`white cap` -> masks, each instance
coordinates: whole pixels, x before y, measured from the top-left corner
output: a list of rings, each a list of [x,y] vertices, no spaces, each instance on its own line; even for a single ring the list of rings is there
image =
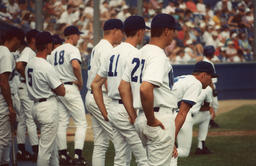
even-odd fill
[[[185,23],[188,27],[194,28],[195,27],[193,23],[190,21],[189,21]]]
[[[237,33],[233,33],[231,37],[233,38],[237,37]]]

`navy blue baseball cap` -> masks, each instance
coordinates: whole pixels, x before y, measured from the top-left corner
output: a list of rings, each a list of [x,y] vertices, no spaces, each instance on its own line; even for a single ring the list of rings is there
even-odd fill
[[[36,45],[44,45],[50,43],[51,43],[53,42],[52,37],[52,36],[49,32],[43,31],[44,32],[39,32],[36,37]]]
[[[127,18],[124,22],[124,31],[138,30],[141,29],[151,29],[147,26],[146,25],[143,17],[139,16],[131,16]]]
[[[104,24],[103,30],[105,31],[106,30],[118,29],[123,30],[123,22],[119,19],[111,19],[107,20]]]
[[[65,39],[60,38],[59,35],[56,34],[52,36],[53,44],[55,45],[59,44],[63,44],[64,40]]]
[[[156,28],[169,28],[177,30],[182,30],[181,26],[175,19],[172,15],[166,14],[157,14],[153,19],[151,23],[151,29]]]
[[[199,61],[199,62],[195,64],[193,72],[195,73],[196,72],[205,72],[211,75],[213,78],[218,77],[218,76],[215,72],[213,67],[211,63],[203,61]]]
[[[215,49],[214,46],[210,45],[208,45],[204,47],[204,55],[207,56],[211,56],[215,53]]]
[[[80,32],[78,28],[75,26],[72,25],[67,27],[64,29],[64,36],[68,36],[71,35],[76,34],[79,35],[84,33],[82,32]]]

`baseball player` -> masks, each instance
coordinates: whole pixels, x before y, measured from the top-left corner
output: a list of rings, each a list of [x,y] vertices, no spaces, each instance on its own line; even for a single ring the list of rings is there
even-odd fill
[[[87,122],[85,116],[85,110],[83,101],[81,97],[80,93],[83,83],[80,64],[81,62],[81,56],[79,50],[75,47],[79,38],[81,33],[76,26],[67,26],[64,31],[64,35],[66,39],[64,44],[54,49],[51,54],[48,58],[48,61],[53,65],[59,76],[64,85],[67,92],[64,97],[59,97],[60,101],[58,104],[59,118],[59,123],[57,136],[59,152],[60,164],[73,164],[82,165],[86,165],[86,161],[82,156],[82,150],[84,146],[84,142],[86,134]],[[72,117],[76,126],[75,139],[74,149],[75,149],[74,159],[72,160],[67,151],[67,143],[66,136],[67,128],[69,123],[70,117]]]
[[[134,112],[134,109],[139,109],[139,112],[135,122],[135,127],[142,141],[146,148],[149,166],[169,166],[170,164],[172,153],[169,149],[174,147],[175,133],[175,127],[173,109],[177,107],[177,103],[176,98],[171,90],[172,86],[172,76],[173,72],[172,67],[163,49],[168,45],[169,45],[173,38],[176,30],[182,29],[180,26],[171,15],[165,14],[158,14],[153,19],[151,25],[151,38],[149,43],[140,49],[140,53],[132,58],[132,61],[128,64],[126,68],[120,84],[119,89],[124,105],[128,112]]]
[[[16,116],[13,105],[12,101],[10,88],[9,81],[12,77],[12,74],[15,68],[15,63],[14,58],[11,52],[15,52],[20,46],[24,39],[24,32],[21,30],[15,28],[10,30],[6,33],[4,40],[3,45],[0,46],[0,165],[4,166],[8,166],[9,160],[9,148],[11,137],[11,129],[10,125],[14,125]],[[13,124],[10,124],[10,120],[11,122]]]
[[[88,74],[87,87],[88,91],[86,95],[86,107],[88,111],[92,116],[92,125],[94,136],[94,148],[92,158],[92,166],[105,166],[105,156],[107,149],[109,145],[109,141],[112,140],[112,127],[110,123],[104,119],[104,117],[95,102],[91,89],[91,84],[97,73],[101,65],[106,64],[104,56],[108,56],[108,53],[113,49],[113,45],[119,44],[123,37],[122,31],[123,29],[123,24],[121,20],[117,19],[110,19],[105,22],[103,27],[104,33],[103,39],[101,39],[99,43],[93,48],[91,55],[90,63],[88,69]],[[104,103],[107,110],[110,108],[110,103],[111,99],[107,95],[107,91],[106,86],[103,86],[102,89]]]
[[[34,103],[32,110],[32,115],[35,121],[39,124],[40,130],[39,149],[37,161],[37,166],[47,166],[52,165],[57,166],[59,165],[57,147],[56,141],[58,125],[58,111],[56,95],[61,96],[65,96],[65,88],[59,78],[58,74],[54,69],[46,60],[47,55],[51,53],[53,47],[51,34],[48,32],[39,32],[36,37],[36,48],[37,50],[36,57],[32,57],[28,62],[25,69],[25,76],[26,84],[29,96],[33,99]]]
[[[192,75],[185,75],[177,77],[174,82],[173,91],[178,100],[178,105],[180,109],[181,110],[184,106],[188,108],[188,114],[184,123],[177,136],[178,150],[177,148],[178,153],[178,157],[179,156],[185,157],[189,155],[192,139],[192,132],[193,122],[191,114],[190,108],[197,103],[195,110],[199,110],[201,105],[205,98],[205,94],[204,93],[203,99],[199,99],[203,97],[199,95],[202,94],[202,88],[204,89],[209,85],[211,84],[211,78],[216,77],[216,75],[213,68],[211,64],[207,62],[201,61],[196,64]],[[177,165],[177,158],[173,158],[170,166]],[[177,108],[176,112],[178,112],[177,117],[179,116],[179,111]],[[199,109],[198,107],[199,104]]]
[[[26,85],[25,82],[25,68],[28,62],[31,58],[36,56],[36,36],[39,32],[36,30],[29,30],[26,35],[26,39],[28,46],[24,48],[24,49],[21,53],[20,57],[17,60],[16,66],[16,70],[20,73],[20,83],[18,88],[18,92],[20,100],[20,103],[21,107],[19,112],[17,112],[18,116],[17,137],[18,150],[17,155],[17,159],[20,160],[28,160],[33,159],[31,160],[36,161],[36,159],[38,151],[38,138],[36,125],[34,121],[31,113],[33,105],[33,101],[29,98]],[[31,154],[25,150],[26,130],[27,129],[30,142],[31,143],[34,154],[32,157]]]
[[[212,61],[210,60],[214,57],[215,49],[212,45],[209,45],[204,47],[204,56],[203,61],[205,61],[212,64],[213,67],[215,72],[216,72],[215,67]],[[212,106],[215,112],[217,112],[219,105],[217,95],[216,86],[217,80],[218,82],[217,78],[213,78],[212,80],[213,86],[212,84],[213,92],[213,99]],[[211,119],[210,124],[211,127],[215,128],[219,128],[219,125],[213,120],[215,119]]]
[[[108,55],[105,59],[105,63],[101,65],[100,69],[91,85],[94,97],[97,104],[102,113],[103,113],[104,119],[109,120],[112,125],[113,129],[113,141],[115,149],[115,158],[114,165],[125,165],[130,158],[126,155],[129,154],[131,149],[135,157],[138,166],[143,166],[147,165],[147,159],[146,152],[142,144],[138,134],[135,129],[134,123],[136,116],[134,113],[129,115],[126,111],[121,99],[118,89],[126,64],[129,62],[132,55],[138,53],[137,45],[141,43],[143,39],[146,26],[143,17],[137,16],[130,16],[125,20],[124,25],[124,31],[127,37],[125,41],[113,49]],[[107,79],[107,83],[108,95],[112,100],[109,108],[107,113],[107,111],[103,100],[102,87]]]

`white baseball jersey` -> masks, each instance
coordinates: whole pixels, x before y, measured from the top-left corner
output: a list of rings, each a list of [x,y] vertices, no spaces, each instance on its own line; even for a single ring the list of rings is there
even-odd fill
[[[122,78],[125,81],[130,82],[133,94],[133,104],[135,109],[142,109],[141,101],[140,96],[140,84],[144,81],[149,82],[158,87],[154,89],[154,107],[162,107],[160,106],[171,108],[177,108],[177,101],[172,91],[173,79],[173,70],[169,60],[165,54],[164,50],[154,45],[148,44],[141,48],[138,54],[133,57],[125,70],[124,74]]]
[[[204,61],[210,63],[213,67],[215,74],[216,72],[215,67],[213,62],[206,57],[204,56],[202,61]],[[218,80],[216,79],[218,78],[212,78],[212,82],[215,84],[216,84]]]
[[[102,77],[103,77],[107,78],[108,96],[113,99],[121,99],[118,89],[120,82],[126,66],[127,64],[130,60],[132,56],[138,52],[138,49],[126,42],[123,42],[112,50],[112,52],[105,57],[105,63],[102,64],[97,74]]]
[[[87,89],[91,90],[91,84],[93,81],[101,65],[102,65],[107,62],[104,61],[106,58],[103,57],[107,57],[111,51],[112,51],[113,47],[110,42],[104,39],[102,39],[93,49],[91,55],[90,63],[88,69],[88,76],[87,85]],[[102,91],[105,92],[106,92],[106,90],[105,86],[102,86]]]
[[[17,62],[23,62],[28,63],[28,62],[31,58],[36,56],[36,53],[29,47],[25,47],[21,53],[20,57],[17,59]]]
[[[71,62],[73,60],[78,60],[81,64],[81,56],[78,48],[68,43],[65,43],[60,46],[54,49],[51,54],[47,59],[48,60],[50,64],[52,64],[59,75],[60,78],[62,82],[72,82],[77,80],[73,72],[73,70]]]
[[[15,67],[15,63],[13,55],[11,53],[8,48],[4,46],[0,46],[0,74],[2,74],[6,72],[10,72],[9,79],[10,81],[12,78],[13,74],[12,74]],[[2,95],[1,88],[0,90],[0,95]],[[1,109],[0,111],[1,115],[3,113]]]
[[[34,57],[35,58],[31,58],[26,67],[25,70],[26,83],[28,91],[29,96],[34,100],[38,100],[44,98],[48,98],[52,96],[55,96],[54,92],[51,90],[56,88],[62,84],[57,73],[51,64],[49,64],[46,60],[42,58]]]
[[[212,99],[213,101],[212,96],[213,98],[212,93],[212,88],[210,86],[206,86],[208,87],[204,89],[203,88],[199,96],[196,101],[196,104],[190,109],[191,113],[195,113],[199,112],[199,111],[201,107],[204,103],[204,102],[211,103],[212,103]]]
[[[200,81],[195,78],[195,76],[191,75],[181,75],[183,76],[175,77],[174,81],[173,92],[177,98],[178,104],[179,105],[181,101],[185,102],[189,104],[194,105],[196,102],[202,90],[202,85]]]

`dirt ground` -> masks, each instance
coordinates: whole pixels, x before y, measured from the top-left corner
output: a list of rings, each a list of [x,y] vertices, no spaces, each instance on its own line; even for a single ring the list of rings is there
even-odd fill
[[[217,116],[223,113],[227,112],[244,105],[252,104],[256,104],[256,100],[221,100],[223,101],[219,101],[219,108],[217,114]],[[211,132],[208,134],[212,136],[227,135],[256,135],[256,131],[251,131],[247,132],[241,131],[234,131],[230,132]],[[86,116],[86,117],[88,125],[86,136],[86,141],[92,141],[93,139],[93,134],[91,126],[91,117],[88,113]],[[68,141],[73,141],[74,139],[75,126],[72,120],[71,121],[70,126],[68,130]],[[193,134],[196,135],[197,135],[197,133]]]

